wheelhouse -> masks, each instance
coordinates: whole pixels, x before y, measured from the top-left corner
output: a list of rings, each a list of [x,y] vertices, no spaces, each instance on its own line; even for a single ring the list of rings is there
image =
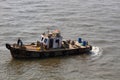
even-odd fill
[[[47,33],[42,34],[40,37],[40,43],[44,43],[42,44],[48,47],[46,48],[61,48],[62,44],[62,37],[59,30],[55,30],[55,31],[50,32],[46,34]]]

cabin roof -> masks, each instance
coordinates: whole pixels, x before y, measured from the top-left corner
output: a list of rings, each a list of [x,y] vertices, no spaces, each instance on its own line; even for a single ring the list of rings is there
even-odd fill
[[[42,36],[48,38],[57,38],[55,37],[59,38],[62,37],[60,31],[58,30],[54,30],[54,31],[46,33],[43,33]]]

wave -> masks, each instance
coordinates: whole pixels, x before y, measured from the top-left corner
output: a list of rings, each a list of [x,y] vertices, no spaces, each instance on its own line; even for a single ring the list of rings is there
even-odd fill
[[[91,55],[92,59],[96,59],[102,56],[103,50],[102,48],[95,46],[94,45],[91,51]]]

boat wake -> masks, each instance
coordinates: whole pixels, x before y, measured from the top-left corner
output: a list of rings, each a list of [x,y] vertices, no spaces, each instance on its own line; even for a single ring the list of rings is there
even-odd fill
[[[103,52],[102,48],[95,46],[93,46],[91,52],[92,54],[91,55],[92,59],[96,59],[100,57],[100,55],[101,57]]]

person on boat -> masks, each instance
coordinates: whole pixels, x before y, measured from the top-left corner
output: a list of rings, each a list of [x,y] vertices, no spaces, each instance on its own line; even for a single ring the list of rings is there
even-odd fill
[[[19,38],[18,39],[17,44],[18,46],[22,46],[23,44],[22,40]]]

